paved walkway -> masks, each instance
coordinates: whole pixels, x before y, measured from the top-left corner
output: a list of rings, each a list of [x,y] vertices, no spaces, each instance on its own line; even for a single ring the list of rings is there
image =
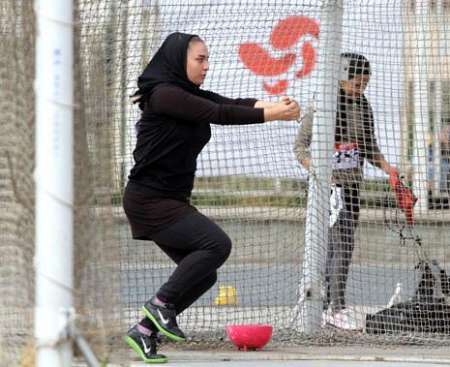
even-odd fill
[[[168,348],[164,347],[161,352],[169,356],[169,363],[160,365],[167,367],[271,367],[277,366],[284,367],[435,367],[450,366],[450,348],[443,346],[421,346],[417,345],[403,346],[384,346],[372,347],[359,345],[335,346],[322,347],[318,346],[306,346],[302,346],[267,349],[260,351],[252,351],[244,352],[236,350],[196,350]],[[139,362],[133,352],[130,350],[126,352],[122,351],[110,359],[115,363],[108,364],[108,367],[142,367],[150,365]],[[72,367],[86,367],[86,363],[74,363]]]
[[[416,346],[398,348],[372,349],[359,347],[339,347],[331,348],[311,347],[299,352],[298,348],[282,351],[264,351],[250,352],[228,351],[187,351],[169,350],[165,351],[169,358],[169,363],[163,365],[167,367],[246,367],[273,367],[277,366],[286,367],[435,367],[450,366],[450,352],[444,348],[434,349],[421,348]],[[116,366],[144,367],[148,365],[135,361],[128,364],[120,364]]]
[[[169,362],[160,366],[171,367],[272,367],[278,366],[285,367],[437,367],[450,366],[450,352],[445,348],[422,348],[418,346],[408,346],[410,347],[398,348],[374,349],[361,347],[353,348],[349,347],[321,348],[314,347],[301,351],[296,350],[245,352],[233,351],[210,351],[169,350],[163,351],[169,358]],[[131,351],[128,356],[129,360],[122,354],[121,362],[111,363],[107,367],[145,367],[149,365],[137,361],[135,356]],[[73,363],[73,367],[86,367],[85,362]]]
[[[391,362],[365,362],[355,361],[351,362],[347,361],[310,361],[233,361],[215,362],[212,365],[211,361],[196,362],[192,362],[180,360],[164,364],[167,367],[204,367],[208,366],[219,367],[294,367],[443,367],[444,364],[407,363]],[[149,366],[148,364],[131,364],[132,367],[138,367]]]

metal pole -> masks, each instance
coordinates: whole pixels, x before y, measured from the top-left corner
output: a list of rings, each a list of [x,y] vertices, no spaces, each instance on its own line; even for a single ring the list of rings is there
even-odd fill
[[[309,181],[305,237],[305,249],[303,261],[303,275],[301,280],[298,304],[300,315],[297,327],[306,334],[311,334],[320,327],[323,307],[323,293],[325,262],[327,251],[329,219],[329,200],[332,169],[331,161],[334,151],[334,139],[339,73],[340,55],[342,40],[343,0],[328,0],[322,10],[317,77],[319,87],[316,106],[317,110],[314,118],[311,148],[311,167]]]
[[[69,326],[73,303],[73,110],[73,4],[71,0],[35,0],[37,22],[36,59],[36,79],[35,84],[36,102],[36,167],[35,171],[36,217],[36,250],[35,261],[36,283],[35,334],[37,345],[36,366],[41,367],[70,367],[72,362],[72,351]]]
[[[127,91],[128,71],[127,63],[128,51],[128,6],[125,6],[123,10],[123,18],[121,26],[121,64],[120,89],[121,93],[120,114],[120,186],[120,190],[123,191],[127,180],[128,173],[126,165],[127,156],[126,143],[127,121],[127,107],[129,104],[129,99]]]
[[[415,134],[413,156],[413,189],[418,198],[415,210],[418,213],[428,212],[427,172],[428,164],[427,134],[429,133],[429,122],[428,81],[429,75],[427,50],[429,45],[427,41],[427,35],[429,34],[428,21],[428,8],[429,4],[428,0],[423,0],[416,3],[415,19],[417,39],[417,47],[414,65],[414,96],[415,122],[414,126]]]
[[[445,48],[443,51],[442,35],[444,31],[443,26],[445,19],[443,15],[443,5],[442,0],[437,0],[436,5],[436,28],[433,30],[436,37],[436,46],[438,50],[436,58],[438,58],[432,63],[435,67],[433,74],[433,78],[435,82],[434,111],[434,131],[433,152],[434,162],[433,160],[435,176],[434,177],[434,185],[433,190],[437,196],[441,196],[440,192],[442,179],[441,164],[442,160],[440,136],[442,131],[442,79],[441,75],[442,67],[444,64],[445,55],[443,55]]]

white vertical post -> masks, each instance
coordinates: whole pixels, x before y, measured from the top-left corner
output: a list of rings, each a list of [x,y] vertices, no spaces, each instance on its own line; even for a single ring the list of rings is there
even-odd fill
[[[443,38],[440,32],[444,32],[443,25],[445,21],[445,17],[443,15],[443,5],[442,0],[437,0],[436,5],[436,29],[433,31],[436,36],[436,43],[438,51],[435,57],[437,58],[433,63],[435,69],[433,73],[433,77],[435,81],[434,112],[434,131],[433,154],[434,160],[433,160],[435,176],[434,177],[434,186],[433,188],[436,195],[440,196],[442,170],[441,167],[442,158],[440,138],[442,129],[442,82],[441,78],[442,66],[445,58],[442,41]]]
[[[429,133],[429,113],[428,90],[428,82],[429,74],[428,67],[427,51],[430,45],[427,42],[427,35],[429,35],[428,20],[428,8],[429,4],[428,0],[416,1],[415,24],[416,24],[417,46],[413,71],[414,83],[414,108],[415,116],[414,129],[415,133],[413,155],[413,191],[419,199],[414,209],[418,213],[425,213],[428,209],[427,174],[427,169],[429,164],[428,159],[427,134]]]
[[[73,101],[73,5],[71,0],[35,0],[35,6],[37,19],[36,70],[35,90],[36,96],[36,167],[35,171],[36,201],[36,250],[35,259],[36,281],[35,334],[37,344],[36,362],[38,367],[70,367],[72,362],[72,353],[71,342],[68,336],[68,324],[73,302],[72,288],[73,284]]]
[[[311,167],[310,171],[305,234],[305,249],[303,263],[303,274],[300,286],[298,305],[300,319],[298,327],[306,334],[312,334],[320,327],[323,308],[323,297],[325,262],[327,253],[329,218],[329,200],[332,169],[331,162],[334,151],[334,138],[339,74],[340,55],[342,39],[343,5],[342,0],[327,0],[324,5],[322,11],[318,58],[317,82],[319,86],[317,97],[311,146]]]
[[[439,74],[435,73],[436,78],[435,83],[434,108],[434,123],[433,146],[433,154],[434,176],[434,180],[433,191],[436,195],[440,196],[441,171],[441,165],[442,159],[440,137],[442,129],[442,85]]]
[[[120,117],[120,173],[121,175],[120,180],[121,185],[119,189],[124,190],[128,176],[128,172],[126,163],[127,157],[126,146],[127,124],[127,107],[129,104],[129,97],[127,91],[128,72],[127,61],[127,57],[129,56],[128,37],[128,29],[129,17],[128,6],[125,6],[123,10],[123,15],[121,30],[121,69],[120,86],[121,94]]]

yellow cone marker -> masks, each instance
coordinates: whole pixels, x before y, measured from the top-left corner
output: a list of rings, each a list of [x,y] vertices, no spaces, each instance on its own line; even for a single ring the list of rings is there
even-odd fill
[[[215,299],[214,304],[218,306],[231,305],[237,305],[237,295],[236,288],[232,286],[224,285],[223,286],[219,286],[219,293],[217,297]]]

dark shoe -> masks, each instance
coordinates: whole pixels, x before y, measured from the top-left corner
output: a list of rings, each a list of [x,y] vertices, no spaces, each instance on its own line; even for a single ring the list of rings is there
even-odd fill
[[[127,334],[124,338],[125,342],[136,352],[145,363],[166,363],[168,360],[166,356],[161,354],[157,354],[157,342],[158,340],[157,333],[151,332],[153,333],[149,336],[142,334],[138,329],[136,324],[129,330]]]
[[[158,305],[154,304],[154,297],[146,303],[143,308],[143,311],[148,318],[154,323],[158,330],[168,338],[173,341],[185,341],[186,339],[185,335],[179,328],[177,324],[175,307],[170,304]]]

